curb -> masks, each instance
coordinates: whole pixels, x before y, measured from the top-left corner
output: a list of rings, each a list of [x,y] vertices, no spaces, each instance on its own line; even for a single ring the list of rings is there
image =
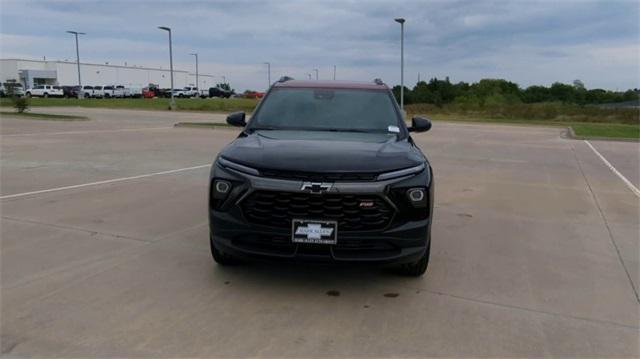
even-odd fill
[[[175,129],[176,128],[187,128],[210,129],[231,129],[235,127],[222,123],[216,123],[204,122],[200,123],[186,122],[179,122],[174,124]]]
[[[576,135],[572,127],[567,127],[563,133],[561,137],[574,140],[597,140],[605,141],[628,142],[640,142],[640,139],[630,138],[607,137],[593,136],[594,137],[580,136]]]

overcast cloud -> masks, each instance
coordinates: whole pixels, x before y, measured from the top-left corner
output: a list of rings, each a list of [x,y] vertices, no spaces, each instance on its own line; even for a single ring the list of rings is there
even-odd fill
[[[391,84],[399,83],[400,26],[392,20],[395,16],[407,18],[405,43],[406,83],[413,87],[419,71],[422,78],[450,76],[451,80],[472,82],[484,78],[505,78],[526,86],[537,84],[548,85],[556,81],[568,83],[580,78],[589,88],[625,89],[640,87],[639,2],[634,0],[586,1],[325,1],[266,0],[237,1],[37,1],[1,0],[0,50],[2,58],[75,59],[74,41],[66,29],[87,32],[81,39],[81,59],[86,62],[168,67],[168,49],[166,33],[157,29],[159,25],[173,27],[174,58],[175,68],[194,71],[194,60],[188,53],[199,52],[200,72],[218,76],[225,75],[235,89],[265,89],[267,82],[265,61],[272,62],[272,80],[284,74],[304,79],[318,67],[321,79],[331,79],[336,64],[338,79],[367,80],[379,77]]]

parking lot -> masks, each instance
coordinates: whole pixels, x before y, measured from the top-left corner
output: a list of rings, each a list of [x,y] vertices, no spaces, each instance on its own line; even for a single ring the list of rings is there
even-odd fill
[[[638,143],[566,140],[558,128],[435,122],[432,131],[414,137],[435,168],[436,192],[431,261],[427,274],[420,279],[401,277],[386,268],[353,266],[252,264],[224,268],[214,265],[209,250],[207,216],[207,185],[209,166],[219,150],[237,135],[237,129],[173,128],[178,121],[224,121],[224,115],[99,109],[39,108],[43,112],[87,115],[91,121],[61,122],[1,118],[1,336],[2,352],[17,356],[279,357],[570,356],[639,356],[639,197],[603,162],[603,157],[635,187],[640,186]]]

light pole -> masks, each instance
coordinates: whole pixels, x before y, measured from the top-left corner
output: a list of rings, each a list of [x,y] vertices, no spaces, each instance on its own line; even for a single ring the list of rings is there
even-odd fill
[[[314,69],[316,76],[316,80],[320,79],[319,78],[319,71],[318,69]]]
[[[82,32],[72,31],[67,31],[67,33],[74,34],[75,36],[76,48],[77,60],[78,82],[79,88],[77,92],[77,95],[79,99],[83,99],[83,93],[84,93],[82,89],[81,80],[80,65],[79,54],[78,35],[84,35],[86,34]]]
[[[267,91],[270,87],[271,85],[271,81],[270,74],[271,76],[270,67],[270,62],[265,62],[263,63],[267,65],[268,78],[268,82]]]
[[[198,70],[198,54],[196,53],[189,54],[195,56],[195,60],[196,68],[195,66],[196,72],[196,88],[198,92],[198,96],[200,91],[199,87]]]
[[[333,68],[333,80],[336,80],[336,65],[334,65]]]
[[[405,19],[403,18],[396,18],[395,21],[401,24],[401,93],[400,97],[401,103],[401,109],[404,110],[404,27]]]
[[[162,26],[161,26],[157,28],[168,32],[169,36],[169,40],[170,60],[170,74],[171,88],[170,93],[171,97],[170,102],[170,109],[173,110],[175,109],[174,88],[173,66],[172,57],[172,37],[171,28]]]

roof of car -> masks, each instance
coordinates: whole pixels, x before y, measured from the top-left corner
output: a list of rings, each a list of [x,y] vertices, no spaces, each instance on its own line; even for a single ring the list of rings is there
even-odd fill
[[[276,82],[273,87],[280,88],[320,88],[343,89],[359,89],[382,90],[386,90],[389,88],[382,83],[370,82],[344,81],[316,80],[287,80],[289,81]]]

